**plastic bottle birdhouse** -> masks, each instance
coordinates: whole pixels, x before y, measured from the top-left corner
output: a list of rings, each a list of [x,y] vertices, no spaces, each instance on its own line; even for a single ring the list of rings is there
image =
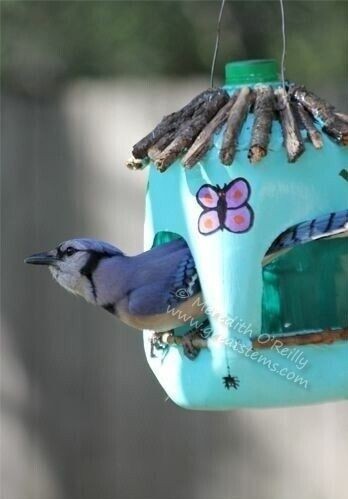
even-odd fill
[[[144,331],[144,344],[148,363],[170,398],[181,406],[194,409],[224,409],[305,404],[348,398],[348,257],[347,234],[348,175],[348,129],[347,118],[307,89],[294,84],[284,86],[278,81],[276,62],[260,60],[226,64],[226,86],[203,92],[180,110],[168,116],[146,137],[134,146],[132,167],[148,165],[149,177],[146,200],[145,249],[180,236],[186,241],[194,257],[202,289],[202,321],[192,321],[189,316],[183,318],[183,326],[160,335]],[[189,332],[198,354],[192,359],[185,355],[181,343]]]

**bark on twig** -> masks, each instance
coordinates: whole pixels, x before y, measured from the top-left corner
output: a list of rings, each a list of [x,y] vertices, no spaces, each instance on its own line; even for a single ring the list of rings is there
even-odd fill
[[[335,112],[335,115],[344,122],[347,123],[348,123],[348,115],[343,113]]]
[[[254,107],[254,121],[251,136],[251,140],[248,155],[248,157],[251,163],[255,163],[261,160],[267,153],[274,114],[274,96],[272,87],[268,86],[261,86],[255,89],[256,97]]]
[[[291,108],[287,93],[282,87],[275,90],[275,94],[277,101],[277,108],[279,112],[281,125],[286,149],[289,162],[293,162],[297,160],[300,155],[304,152],[304,146],[301,134],[296,120]]]
[[[271,348],[275,345],[280,347],[285,346],[314,345],[328,345],[340,341],[348,341],[348,328],[341,328],[343,329],[326,330],[310,333],[301,333],[292,335],[284,336],[280,334],[269,335],[261,335],[259,339],[258,338],[252,339],[252,348],[255,350]],[[160,336],[160,340],[163,344],[180,346],[183,342],[183,337],[174,335],[168,332],[169,333],[155,333]],[[208,348],[208,342],[211,343],[215,341],[219,344],[225,344],[219,337],[214,340],[214,336],[208,340],[204,339],[198,335],[191,337],[192,345],[197,348]],[[228,346],[228,340],[226,340],[226,346]]]
[[[182,161],[184,167],[191,168],[200,161],[212,146],[214,134],[226,123],[222,136],[222,143],[219,155],[222,164],[229,165],[233,162],[238,145],[238,139],[248,112],[255,113],[249,146],[248,157],[251,163],[255,164],[267,155],[272,128],[272,121],[279,116],[286,150],[289,162],[294,162],[304,151],[304,141],[300,131],[306,130],[308,138],[316,149],[323,148],[323,140],[319,124],[323,131],[332,137],[340,144],[348,145],[348,115],[336,112],[335,108],[302,86],[292,84],[288,92],[280,87],[274,91],[269,85],[258,85],[254,91],[247,87],[243,87],[230,97],[224,89],[209,89],[201,93],[178,111],[165,116],[159,124],[145,137],[134,146],[132,159],[128,161],[127,166],[133,169],[140,169],[147,165],[149,158],[163,173],[180,155],[184,154]]]
[[[164,135],[161,139],[148,149],[147,154],[150,159],[155,162],[166,147],[171,143],[175,136],[175,130]]]
[[[235,103],[230,112],[227,121],[227,123],[223,138],[222,145],[220,152],[220,160],[224,165],[228,165],[232,164],[236,151],[238,137],[249,110],[251,99],[251,90],[247,87],[243,87],[240,92]]]
[[[146,158],[148,149],[155,144],[165,135],[180,127],[181,124],[189,118],[208,100],[222,90],[217,89],[208,89],[197,96],[186,105],[178,111],[165,116],[157,126],[147,135],[133,146],[133,156],[138,159]]]
[[[319,344],[331,344],[338,341],[348,340],[348,328],[344,328],[342,329],[329,330],[331,329],[310,333],[302,333],[291,336],[282,336],[274,335],[265,342],[261,342],[257,339],[253,340],[253,349],[263,349],[270,348],[274,345],[285,346],[310,345]]]
[[[321,133],[317,129],[314,124],[313,118],[308,112],[302,105],[301,103],[297,102],[296,107],[298,114],[302,124],[306,130],[309,139],[312,143],[315,148],[319,149],[323,147],[323,143]]]
[[[190,147],[200,132],[207,124],[225,104],[228,101],[229,97],[226,91],[219,89],[210,98],[206,100],[199,109],[197,109],[189,123],[185,122],[178,130],[174,139],[163,151],[157,159],[155,163],[159,171],[164,172],[169,166],[186,148]]]
[[[183,162],[184,166],[188,168],[192,168],[205,154],[211,148],[213,135],[217,132],[227,119],[230,110],[234,104],[237,98],[238,92],[235,92],[230,98],[228,102],[221,108],[215,116],[205,127],[200,133],[184,157]]]
[[[295,85],[290,88],[290,92],[293,98],[300,103],[311,113],[313,117],[320,120],[323,126],[323,131],[335,139],[339,144],[348,145],[348,123],[336,114],[333,106],[332,106],[312,92],[308,91],[304,86],[295,86]]]

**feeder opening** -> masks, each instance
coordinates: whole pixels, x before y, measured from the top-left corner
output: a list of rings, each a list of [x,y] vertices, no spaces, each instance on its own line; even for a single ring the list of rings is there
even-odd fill
[[[343,237],[310,242],[306,244],[299,245],[287,252],[281,254],[263,268],[262,325],[262,333],[283,333],[299,331],[344,328],[348,323],[348,285],[348,250],[347,239]]]
[[[159,232],[155,235],[152,247],[155,247],[169,242],[173,240],[179,239],[183,239],[180,235],[169,231],[162,231],[160,232]]]

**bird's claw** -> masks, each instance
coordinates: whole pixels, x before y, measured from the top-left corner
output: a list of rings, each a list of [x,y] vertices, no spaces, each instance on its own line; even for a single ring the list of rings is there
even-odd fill
[[[182,338],[182,343],[184,355],[191,360],[195,360],[200,352],[200,348],[195,347],[192,342],[193,338],[198,336],[203,339],[207,339],[212,334],[212,330],[211,330],[209,321],[207,319],[197,327],[188,331]]]
[[[186,333],[182,338],[182,344],[184,355],[191,360],[195,360],[198,355],[200,351],[200,349],[195,347],[192,342],[193,336],[196,335],[196,332],[189,331],[189,333]]]
[[[168,352],[169,348],[169,345],[165,344],[162,340],[162,334],[164,333],[158,333],[154,332],[152,336],[150,342],[151,343],[150,354],[151,358],[155,358],[155,357],[159,358],[163,360]],[[171,333],[173,334],[172,330]]]
[[[180,342],[183,349],[184,354],[188,359],[192,360],[196,359],[200,351],[199,347],[194,346],[193,340],[198,337],[202,339],[206,339],[213,333],[208,320],[207,320],[190,330],[180,338]],[[165,333],[161,332],[153,332],[150,342],[151,344],[150,354],[153,359],[155,357],[164,359],[169,350],[169,346],[165,338],[166,334],[173,338],[174,334],[174,330],[170,330]]]

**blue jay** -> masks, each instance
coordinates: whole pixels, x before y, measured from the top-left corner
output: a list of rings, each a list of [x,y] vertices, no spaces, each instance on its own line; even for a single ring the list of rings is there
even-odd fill
[[[183,324],[188,318],[200,318],[202,314],[201,288],[193,257],[184,239],[177,239],[135,256],[127,256],[117,248],[108,243],[91,239],[73,239],[59,244],[57,248],[47,252],[35,254],[27,258],[25,262],[30,264],[47,265],[57,282],[72,293],[82,296],[90,303],[98,305],[116,316],[125,323],[137,329],[148,329],[159,332],[168,331]],[[299,224],[283,232],[270,247],[263,261],[264,265],[282,253],[299,244],[322,238],[348,236],[348,209],[339,212],[326,215]],[[167,312],[174,309],[181,312],[176,314]]]
[[[116,316],[125,323],[137,329],[148,329],[159,332],[170,330],[184,324],[183,314],[196,318],[203,315],[200,300],[196,302],[201,306],[193,306],[196,299],[200,297],[200,285],[194,261],[188,246],[183,239],[177,239],[135,256],[127,256],[117,248],[105,242],[91,239],[72,239],[59,244],[55,249],[28,257],[24,262],[39,265],[47,265],[54,279],[67,290],[84,298],[90,303],[98,305]],[[179,310],[177,314],[170,313],[171,309]]]

